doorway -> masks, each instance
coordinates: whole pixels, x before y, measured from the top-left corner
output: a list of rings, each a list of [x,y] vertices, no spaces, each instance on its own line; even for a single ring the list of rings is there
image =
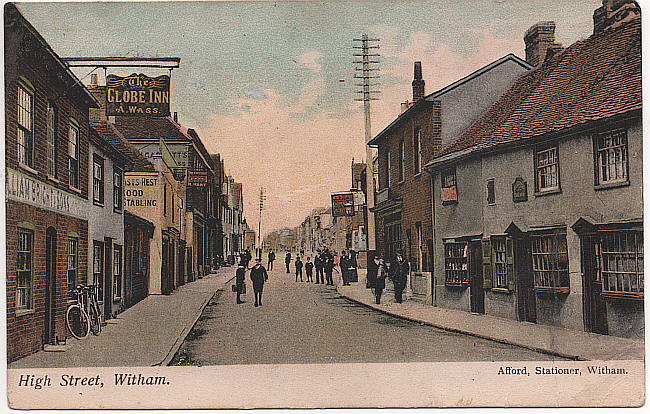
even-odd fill
[[[586,331],[601,334],[608,334],[607,315],[605,302],[601,294],[602,290],[602,281],[598,272],[599,266],[598,262],[600,254],[600,244],[595,237],[586,236],[581,238],[581,263],[583,275],[583,299],[584,321]]]
[[[53,227],[49,227],[46,232],[46,272],[45,295],[45,306],[43,344],[55,344],[55,317],[56,311],[55,307],[56,289],[56,273],[57,253],[56,244],[57,242],[56,231]]]
[[[485,294],[483,284],[482,261],[482,251],[481,240],[477,241],[473,241],[469,243],[469,252],[470,292],[470,305],[472,313],[485,314]]]
[[[112,242],[111,238],[104,238],[104,273],[103,284],[104,282],[103,291],[103,311],[105,320],[110,319],[111,315],[112,295],[111,296],[112,288]]]
[[[536,323],[536,298],[534,288],[534,283],[531,258],[532,256],[530,239],[526,238],[514,239],[515,268],[517,273],[517,296],[518,316],[520,321],[524,321]]]

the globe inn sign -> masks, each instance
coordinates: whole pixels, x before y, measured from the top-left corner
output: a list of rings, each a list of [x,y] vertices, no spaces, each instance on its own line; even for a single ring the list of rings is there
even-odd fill
[[[114,75],[107,75],[107,95],[106,114],[109,116],[146,116],[161,117],[170,115],[170,77],[166,75],[162,75],[154,78],[141,74],[134,73],[126,77],[121,77]]]

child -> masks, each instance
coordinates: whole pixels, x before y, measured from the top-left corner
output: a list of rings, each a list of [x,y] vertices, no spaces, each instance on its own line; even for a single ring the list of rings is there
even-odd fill
[[[305,265],[306,275],[306,281],[309,282],[313,282],[313,270],[314,264],[310,261],[310,257],[307,257]]]

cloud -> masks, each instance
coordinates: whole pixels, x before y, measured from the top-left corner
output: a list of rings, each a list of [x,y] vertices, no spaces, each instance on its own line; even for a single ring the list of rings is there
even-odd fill
[[[194,84],[197,89],[204,89],[204,88],[206,84],[204,82],[200,81],[196,81],[195,84]]]
[[[310,70],[314,72],[320,72],[322,68],[320,63],[317,62],[323,55],[319,52],[314,50],[309,50],[300,55],[299,60],[301,64]]]
[[[252,98],[258,100],[263,100],[268,98],[268,95],[262,91],[257,90],[257,89],[252,88],[250,89],[246,89],[245,88],[244,93],[247,97]]]

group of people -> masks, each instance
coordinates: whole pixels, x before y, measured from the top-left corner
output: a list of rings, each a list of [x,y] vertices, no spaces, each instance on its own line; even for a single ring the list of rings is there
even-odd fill
[[[403,292],[406,287],[410,266],[401,252],[397,252],[395,259],[389,267],[381,256],[375,256],[373,260],[369,264],[367,274],[367,288],[372,288],[375,295],[376,304],[380,304],[383,291],[385,288],[385,283],[387,278],[393,282],[394,287],[395,301],[398,303],[402,303]]]
[[[333,271],[335,271],[337,265],[341,268],[341,272],[343,276],[344,285],[349,285],[351,277],[347,276],[353,272],[356,276],[356,256],[353,262],[350,260],[341,262],[341,258],[345,257],[345,252],[343,252],[341,257],[337,256],[327,248],[318,249],[313,261],[308,256],[303,263],[300,255],[295,258],[294,265],[296,281],[304,281],[333,286]],[[285,259],[286,273],[291,273],[290,267],[292,260],[292,256],[290,252],[286,252]],[[305,272],[305,279],[303,279],[303,268]],[[315,272],[315,282],[314,279],[314,270]],[[353,256],[350,252],[349,255]]]

